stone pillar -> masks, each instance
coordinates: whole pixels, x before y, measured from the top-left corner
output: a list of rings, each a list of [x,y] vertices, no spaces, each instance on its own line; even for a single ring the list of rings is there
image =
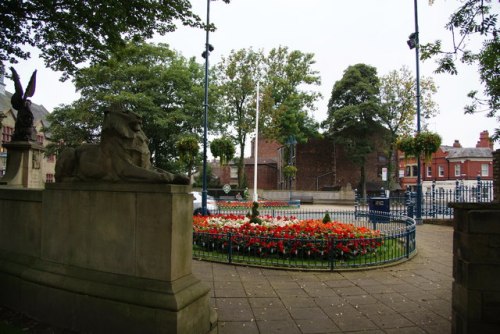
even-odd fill
[[[2,179],[0,179],[0,184],[24,188],[44,188],[42,164],[43,155],[45,150],[42,146],[34,142],[17,141],[3,144],[3,145],[7,150],[7,161],[6,172]]]
[[[50,183],[29,202],[26,196],[35,190],[9,189],[0,192],[0,205],[15,207],[10,219],[1,222],[0,230],[14,232],[9,242],[0,243],[0,303],[44,322],[83,333],[200,334],[217,333],[217,315],[209,304],[209,288],[192,274],[192,202],[191,187],[186,185],[123,183]],[[31,219],[18,220],[37,213],[42,217],[35,222]],[[18,210],[26,213],[22,215],[17,214]]]
[[[497,150],[493,152],[493,180],[494,198],[494,202],[500,202],[500,149],[497,149]]]
[[[452,333],[468,333],[472,334],[479,333],[500,333],[500,286],[499,282],[500,272],[500,203],[455,203],[451,205],[454,209],[453,271],[452,316]]]

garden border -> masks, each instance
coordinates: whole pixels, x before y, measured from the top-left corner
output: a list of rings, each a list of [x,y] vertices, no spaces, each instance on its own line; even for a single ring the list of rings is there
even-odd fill
[[[262,247],[257,253],[258,248],[249,247],[245,254],[239,250],[235,251],[232,246],[221,245],[221,249],[227,248],[225,252],[217,251],[216,240],[232,240],[233,235],[212,234],[212,239],[203,240],[203,246],[195,243],[211,234],[204,232],[193,232],[193,259],[235,265],[270,269],[308,271],[349,271],[373,269],[397,265],[407,261],[417,255],[416,238],[416,225],[415,220],[409,217],[385,212],[365,211],[328,211],[333,221],[342,216],[343,223],[366,227],[371,224],[376,229],[381,231],[381,236],[373,239],[382,239],[379,255],[375,253],[347,260],[339,259],[334,256],[330,256],[331,249],[335,250],[339,244],[350,242],[365,242],[369,239],[320,239],[316,240],[310,239],[297,239],[293,241],[313,243],[325,243],[330,244],[327,259],[292,257],[275,258],[271,260],[261,255]],[[303,217],[308,216],[314,216],[316,220],[320,214],[324,215],[326,212],[299,210],[272,210],[273,216],[289,216],[295,214]],[[280,238],[264,237],[266,243],[275,242]],[[236,214],[242,214],[239,210]],[[321,253],[322,258],[326,254]]]

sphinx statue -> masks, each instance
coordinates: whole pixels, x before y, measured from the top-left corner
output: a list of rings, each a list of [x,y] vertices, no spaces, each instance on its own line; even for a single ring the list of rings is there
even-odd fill
[[[148,146],[148,139],[142,129],[142,119],[138,114],[122,110],[122,108],[115,108],[105,113],[102,129],[100,144],[84,144],[75,148],[66,148],[59,156],[56,163],[55,174],[55,182],[83,182],[88,181],[161,183],[176,184],[189,184],[189,180],[186,176],[170,173],[152,166],[150,160],[151,156]]]

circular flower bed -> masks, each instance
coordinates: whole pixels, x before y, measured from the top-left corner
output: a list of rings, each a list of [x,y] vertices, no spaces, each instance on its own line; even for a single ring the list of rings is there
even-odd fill
[[[217,215],[215,216],[194,216],[194,245],[210,251],[228,252],[232,251],[251,254],[254,256],[265,257],[273,256],[291,258],[297,257],[304,258],[327,259],[333,256],[338,259],[350,259],[364,255],[376,253],[378,248],[384,243],[380,235],[380,231],[338,222],[329,222],[325,223],[321,220],[299,220],[294,217],[280,217],[260,216],[261,224],[252,224],[249,218],[242,215]]]

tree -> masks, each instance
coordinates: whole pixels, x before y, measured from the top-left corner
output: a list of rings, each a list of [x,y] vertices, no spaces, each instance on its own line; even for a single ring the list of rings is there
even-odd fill
[[[290,136],[294,136],[298,142],[304,142],[310,137],[318,133],[318,125],[309,114],[315,110],[314,103],[320,97],[320,93],[303,90],[307,85],[316,84],[321,83],[316,71],[312,70],[314,54],[306,54],[299,51],[290,51],[285,47],[280,47],[271,50],[267,56],[261,51],[255,51],[250,48],[232,52],[229,57],[225,58],[216,66],[214,78],[220,95],[219,104],[220,127],[235,131],[233,136],[239,148],[238,171],[239,187],[243,187],[245,179],[243,161],[246,139],[255,127],[256,93],[257,81],[262,87],[259,124],[262,132],[270,139],[275,139],[284,144]]]
[[[217,64],[214,70],[214,80],[212,80],[218,88],[218,94],[220,97],[217,108],[219,119],[219,127],[226,130],[229,134],[232,129],[235,133],[232,135],[240,149],[238,163],[238,186],[243,189],[246,178],[244,172],[244,157],[245,145],[248,134],[254,129],[255,121],[255,109],[254,105],[257,83],[262,74],[262,61],[263,57],[262,52],[250,49],[233,50],[227,58],[223,57],[221,61]]]
[[[379,91],[380,87],[380,82],[378,77],[376,68],[363,64],[357,64],[348,67],[345,71],[341,80],[335,82],[328,105],[328,115],[326,120],[322,124],[333,141],[342,145],[349,156],[354,163],[359,166],[360,170],[361,187],[365,198],[366,196],[365,163],[366,155],[370,153],[374,148],[373,135],[379,131],[380,126],[377,122],[378,115],[380,111]]]
[[[415,88],[416,82],[410,71],[407,67],[403,67],[398,71],[391,71],[380,79],[380,94],[381,108],[378,114],[379,121],[384,127],[388,129],[388,150],[387,154],[388,158],[388,188],[391,189],[392,185],[392,177],[394,169],[393,162],[394,154],[397,148],[396,144],[399,136],[414,132],[415,127],[416,103]],[[432,78],[420,78],[421,107],[421,114],[426,120],[436,115],[438,111],[436,103],[432,100],[432,96],[437,90]]]
[[[28,45],[39,49],[46,64],[51,69],[64,72],[63,79],[75,73],[78,65],[86,63],[93,64],[107,59],[109,54],[115,49],[124,45],[126,41],[138,38],[149,39],[156,33],[163,35],[176,29],[175,21],[185,25],[196,27],[204,27],[200,18],[191,11],[191,3],[187,0],[151,1],[141,0],[124,2],[111,0],[83,0],[79,1],[65,0],[26,0],[1,0],[0,6],[0,66],[7,62],[16,63],[18,59],[27,59],[31,56],[22,46]],[[213,26],[208,28],[214,30]]]
[[[317,71],[313,70],[314,60],[314,54],[301,52],[297,50],[289,51],[287,47],[279,47],[271,50],[264,60],[265,67],[264,82],[264,91],[262,107],[263,123],[263,131],[268,138],[274,139],[283,144],[292,136],[299,143],[305,143],[307,139],[317,135],[319,126],[314,120],[312,115],[316,109],[315,102],[322,96],[318,92],[307,90],[311,85],[320,85],[321,81]]]
[[[477,63],[481,82],[484,86],[484,98],[480,98],[477,91],[471,91],[468,95],[472,100],[470,105],[464,107],[466,113],[487,112],[487,117],[495,117],[500,123],[500,115],[496,115],[500,107],[500,56],[500,36],[497,24],[498,13],[493,13],[492,0],[464,0],[459,8],[451,15],[450,20],[445,26],[452,34],[453,48],[448,51],[443,51],[441,39],[421,46],[421,60],[432,58],[437,59],[438,66],[435,73],[449,73],[454,75],[458,73],[456,61],[468,64]],[[478,51],[471,49],[466,43],[472,39],[483,42]],[[492,140],[500,140],[500,128],[496,128]],[[428,1],[431,5],[434,0]]]
[[[81,97],[71,105],[58,108],[49,116],[50,128],[54,142],[59,143],[60,139],[73,146],[82,142],[95,141],[104,110],[114,103],[119,103],[127,110],[133,111],[142,116],[144,132],[149,137],[153,163],[157,167],[178,172],[180,168],[176,144],[182,133],[190,133],[201,137],[203,108],[200,102],[203,98],[203,68],[192,59],[187,60],[164,44],[156,45],[134,40],[115,53],[105,62],[78,71],[74,80],[75,87],[80,91]],[[80,138],[75,138],[68,132],[84,124],[77,133]],[[65,138],[74,138],[68,143]],[[70,129],[65,127],[72,124]]]

